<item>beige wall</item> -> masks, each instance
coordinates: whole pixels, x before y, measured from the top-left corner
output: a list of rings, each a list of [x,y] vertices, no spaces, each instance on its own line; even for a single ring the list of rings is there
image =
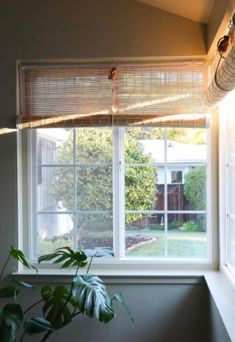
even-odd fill
[[[131,57],[192,56],[205,54],[205,29],[204,25],[153,8],[142,4],[126,0],[0,0],[0,40],[1,44],[0,57],[0,127],[15,125],[15,90],[16,86],[15,73],[16,59],[80,58],[109,57]]]
[[[207,52],[211,56],[212,56],[216,53],[217,47],[217,42],[223,35],[228,33],[228,25],[232,16],[235,1],[233,0],[217,0],[215,3],[209,22],[207,26],[206,35],[206,42]]]

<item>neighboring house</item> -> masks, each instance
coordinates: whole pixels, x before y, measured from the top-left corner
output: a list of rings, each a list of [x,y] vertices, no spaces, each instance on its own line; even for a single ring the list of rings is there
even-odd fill
[[[164,146],[164,140],[142,140],[141,143],[146,154],[149,154],[157,165],[157,195],[155,210],[164,210],[165,202],[165,191],[164,184],[165,176],[167,179],[167,200],[168,210],[188,210],[192,209],[191,205],[184,196],[184,187],[185,175],[191,170],[196,167],[201,166],[206,164],[207,156],[206,158],[207,152],[206,145],[202,144],[187,144],[169,140],[167,142],[167,146]],[[169,219],[169,222],[176,220],[176,216],[179,221],[183,220],[183,215],[176,214],[172,214]],[[167,149],[167,160],[164,160],[164,150]],[[159,217],[159,223],[162,223],[163,216]]]
[[[184,184],[184,178],[188,171],[195,167],[206,163],[206,145],[202,144],[186,144],[170,140],[169,139],[166,146],[164,146],[164,140],[142,140],[141,143],[143,147],[146,154],[150,154],[154,161],[158,167],[158,184],[164,184],[165,172],[165,162],[167,162],[167,184]],[[167,150],[167,161],[164,161],[164,151],[165,147]]]

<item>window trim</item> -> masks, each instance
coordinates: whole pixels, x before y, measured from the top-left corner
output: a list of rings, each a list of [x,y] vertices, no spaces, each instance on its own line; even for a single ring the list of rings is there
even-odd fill
[[[228,127],[229,121],[228,116],[230,116],[230,113],[228,109],[223,107],[223,101],[219,107],[219,137],[220,141],[219,152],[219,180],[220,186],[219,190],[220,200],[219,210],[220,214],[220,269],[225,272],[230,279],[233,283],[233,286],[235,286],[235,267],[230,262],[230,256],[231,246],[229,242],[230,238],[230,228],[229,219],[232,217],[234,220],[235,215],[229,214],[229,200],[230,178],[229,172],[231,163],[229,159],[229,146]],[[235,91],[232,92],[235,94]]]
[[[210,152],[214,146],[211,142],[212,130],[213,124],[211,128],[207,130],[208,134],[207,145],[208,152],[207,169],[207,185],[208,189],[207,194],[209,197],[207,212],[207,233],[208,255],[208,259],[196,259],[170,258],[166,259],[162,258],[155,259],[151,258],[142,258],[142,260],[137,258],[133,259],[125,257],[125,260],[121,260],[117,262],[117,260],[108,261],[97,260],[93,267],[99,274],[119,274],[129,274],[138,275],[157,274],[157,272],[179,270],[207,270],[216,269],[216,265],[217,261],[214,254],[212,251],[212,244],[214,247],[214,238],[212,242],[211,226],[211,222],[210,216],[212,203],[211,202],[209,193],[211,192],[210,181],[209,181],[211,173],[211,158],[212,154]],[[30,248],[33,248],[26,242],[29,240],[28,233],[31,234],[28,226],[26,230],[22,230],[24,220],[25,220],[19,211],[19,218],[21,230],[21,234],[19,234],[19,244],[27,254],[30,254]],[[19,137],[18,142],[21,152],[18,157],[18,163],[21,164],[21,170],[18,176],[20,181],[26,167],[22,165],[22,155],[24,154],[21,147],[22,143],[22,136],[23,132],[18,132]],[[54,266],[50,265],[44,265],[41,271],[49,269],[54,269]],[[20,194],[24,192],[18,192],[21,203],[23,203],[23,199]],[[19,182],[19,190],[21,187],[23,182]],[[27,136],[28,144],[30,145],[30,140]],[[120,144],[120,137],[117,138]],[[212,221],[215,221],[213,217]],[[115,248],[117,248],[116,244]]]

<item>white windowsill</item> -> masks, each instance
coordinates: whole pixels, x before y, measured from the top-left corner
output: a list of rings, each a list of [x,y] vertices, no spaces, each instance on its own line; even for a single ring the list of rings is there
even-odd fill
[[[235,341],[235,326],[234,322],[235,312],[235,281],[232,277],[226,266],[222,266],[220,271],[208,272],[205,273],[204,277],[210,292],[218,310],[226,329],[231,341]]]
[[[227,331],[231,341],[235,341],[235,327],[234,323],[235,311],[235,282],[230,275],[226,267],[222,267],[220,271],[192,270],[167,270],[163,271],[159,270],[154,272],[146,272],[140,275],[135,272],[122,272],[122,274],[105,274],[104,271],[102,275],[106,283],[123,284],[121,283],[134,284],[201,284],[206,283]],[[71,276],[75,275],[73,271],[65,270],[46,269],[40,270],[38,274],[26,270],[12,274],[12,277],[17,279],[39,284],[42,283],[49,283],[53,284],[60,283],[66,283],[70,282]]]

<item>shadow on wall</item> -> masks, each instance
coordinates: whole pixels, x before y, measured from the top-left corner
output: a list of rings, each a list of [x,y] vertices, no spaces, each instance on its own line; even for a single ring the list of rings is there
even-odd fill
[[[172,285],[168,280],[161,279],[165,283],[159,284],[138,284],[138,279],[136,284],[110,284],[110,293],[114,292],[118,289],[122,291],[127,301],[135,321],[133,324],[117,307],[117,318],[109,324],[105,325],[94,320],[81,316],[69,326],[51,336],[50,342],[78,341],[85,342],[174,342],[188,342],[192,341],[203,342],[211,341],[216,342],[225,342],[230,341],[226,331],[215,306],[211,306],[210,295],[206,285],[202,279],[198,284],[185,283],[181,280],[177,282],[172,277],[173,281]]]

